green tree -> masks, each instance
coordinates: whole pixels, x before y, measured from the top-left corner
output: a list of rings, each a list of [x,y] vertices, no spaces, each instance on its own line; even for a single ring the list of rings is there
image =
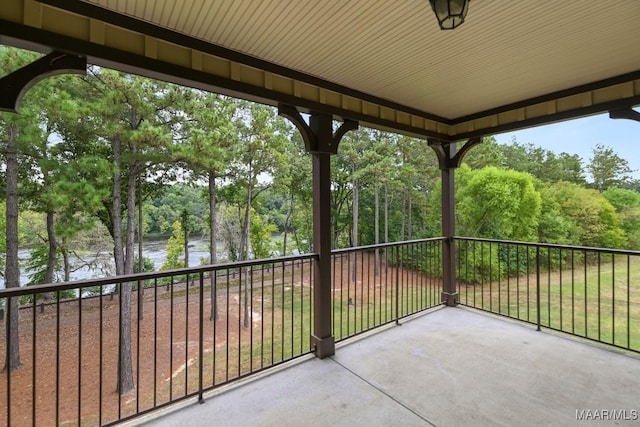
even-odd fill
[[[578,234],[578,228],[575,219],[565,212],[560,202],[556,199],[554,190],[549,188],[549,186],[539,181],[537,186],[541,196],[541,213],[538,225],[538,242],[543,243],[574,245],[578,245],[581,243]]]
[[[20,273],[18,255],[19,181],[20,164],[23,159],[22,153],[30,140],[39,133],[38,122],[38,109],[35,102],[31,102],[32,93],[27,92],[22,106],[18,114],[8,113],[0,113],[0,149],[5,165],[5,247],[6,253],[4,261],[5,272],[4,276],[6,288],[15,288],[20,287]],[[21,366],[19,343],[19,302],[17,298],[8,298],[7,303],[7,314],[12,321],[6,323],[6,344],[4,371],[13,371]],[[37,58],[36,54],[0,46],[0,71],[3,75],[8,74],[31,62]]]
[[[269,258],[272,254],[273,245],[271,240],[273,235],[277,230],[276,225],[263,222],[261,217],[252,210],[251,215],[249,234],[253,256],[257,259]]]
[[[533,178],[530,174],[493,167],[487,167],[477,171],[472,171],[464,164],[459,170],[459,179],[456,193],[457,203],[457,226],[461,234],[469,236],[527,241],[535,241],[537,226],[541,210],[541,201],[540,194],[535,190]]]
[[[490,166],[500,167],[505,165],[506,161],[505,152],[509,152],[508,146],[498,144],[494,136],[484,137],[483,136],[482,143],[476,146],[465,155],[464,162],[472,169],[481,169]],[[515,140],[513,142],[515,145]]]
[[[237,122],[240,141],[234,162],[233,171],[235,182],[242,191],[243,201],[243,217],[239,227],[241,232],[239,256],[241,261],[247,258],[249,251],[249,241],[250,213],[254,202],[261,192],[273,185],[282,178],[282,171],[286,163],[286,146],[289,142],[290,127],[279,117],[271,107],[255,104],[241,103],[241,107],[238,111],[238,118]],[[244,328],[249,327],[248,280],[245,279],[244,292]]]
[[[592,179],[591,184],[596,189],[602,191],[610,187],[619,187],[623,186],[631,180],[631,174],[633,171],[629,166],[628,161],[619,156],[609,147],[601,145],[596,145],[592,150],[592,156],[586,168],[590,174]]]
[[[625,232],[628,239],[628,248],[635,250],[640,250],[640,193],[636,191],[618,188],[609,188],[602,193],[602,196],[606,198],[614,207],[620,219],[622,228]]]
[[[627,244],[627,239],[621,225],[620,218],[611,203],[595,189],[588,189],[572,183],[561,182],[551,185],[545,192],[545,196],[557,202],[560,206],[563,214],[571,219],[575,225],[579,244],[584,246],[608,248],[624,248]]]
[[[184,255],[184,245],[185,237],[182,225],[179,220],[172,224],[172,234],[169,238],[165,247],[167,253],[165,261],[160,268],[160,270],[167,270],[186,267],[185,266],[184,260],[180,260],[180,256]]]

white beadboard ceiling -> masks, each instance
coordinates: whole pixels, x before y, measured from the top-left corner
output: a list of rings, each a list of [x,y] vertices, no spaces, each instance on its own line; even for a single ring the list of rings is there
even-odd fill
[[[521,1],[499,0],[471,0],[465,24],[452,31],[440,31],[427,0],[171,0],[84,0],[89,3],[240,52],[350,88],[448,119],[458,118],[550,93],[640,70],[640,0]]]

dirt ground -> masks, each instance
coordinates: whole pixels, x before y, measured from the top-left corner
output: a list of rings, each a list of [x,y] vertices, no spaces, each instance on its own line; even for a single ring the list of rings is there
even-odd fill
[[[46,306],[43,312],[30,306],[20,310],[20,349],[22,366],[8,375],[5,371],[0,376],[0,425],[18,426],[81,425],[101,425],[119,420],[197,391],[199,386],[200,297],[198,287],[179,284],[170,289],[163,286],[145,290],[143,298],[143,318],[138,320],[137,292],[132,293],[131,313],[132,323],[131,340],[135,390],[120,396],[116,390],[119,332],[119,305],[117,295],[88,298]],[[278,285],[264,286],[254,292],[251,299],[251,328],[243,328],[243,300],[237,288],[219,290],[217,296],[220,318],[215,322],[210,320],[210,295],[206,287],[203,296],[203,387],[210,387],[293,356],[293,350],[289,356],[273,342],[289,342],[303,352],[307,350],[311,321],[307,314],[300,314],[300,320],[294,320],[295,313],[308,311],[306,307],[311,304],[311,275],[308,266],[278,281]],[[371,262],[367,258],[358,274],[358,280],[349,290],[334,288],[332,292],[362,308],[362,299],[370,295],[369,288],[381,296],[386,280],[385,274],[375,276]],[[340,262],[335,282],[348,282],[350,262]],[[403,281],[418,283],[418,274],[403,271],[401,275]],[[5,351],[5,333],[0,338],[0,355]],[[401,276],[386,268],[385,273],[391,278]],[[288,311],[280,317],[280,299]],[[272,340],[269,349],[260,343],[268,340]]]
[[[44,312],[31,306],[20,309],[20,349],[22,366],[8,375],[5,371],[0,376],[0,425],[6,425],[10,409],[10,426],[33,425],[34,416],[37,426],[62,425],[100,425],[123,418],[185,395],[198,389],[197,375],[200,331],[199,312],[200,305],[198,287],[191,286],[188,295],[184,284],[174,285],[172,292],[163,287],[145,290],[142,319],[138,320],[137,292],[132,293],[131,313],[132,323],[131,332],[134,390],[120,397],[116,391],[117,383],[119,328],[119,305],[117,295],[89,298],[45,306]],[[216,322],[210,321],[210,300],[208,291],[203,299],[203,354],[212,353],[214,346],[225,349],[225,359],[231,359],[243,337],[246,342],[258,322],[248,329],[242,328],[241,315],[242,305],[237,290],[222,290],[217,297],[221,316]],[[217,367],[216,384],[237,376],[240,368],[218,358],[221,366]],[[0,355],[5,351],[5,333],[0,338]],[[213,385],[212,368],[207,366],[209,373],[208,384]],[[7,389],[11,390],[9,405],[7,399]],[[252,319],[257,319],[259,314],[253,313]],[[260,328],[267,326],[261,320]]]

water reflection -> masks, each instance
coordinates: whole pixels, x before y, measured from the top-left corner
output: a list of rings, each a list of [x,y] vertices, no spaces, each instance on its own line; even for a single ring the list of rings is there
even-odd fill
[[[72,266],[71,281],[103,277],[115,274],[115,267],[112,255],[108,253],[102,253],[97,259],[94,267],[85,266],[77,268],[85,262],[74,255],[70,257],[70,262]],[[152,240],[143,242],[143,256],[153,261],[155,269],[159,269],[166,260],[166,256],[167,252],[165,248],[166,240]],[[202,264],[202,260],[208,261],[209,257],[208,245],[208,241],[201,239],[193,239],[189,241],[189,267],[195,267]],[[19,252],[21,279],[20,279],[22,287],[30,281],[26,268],[26,264],[30,256],[31,249],[21,249]],[[223,255],[222,250],[222,246],[218,244],[218,256]],[[4,278],[0,277],[0,288],[4,288]],[[63,276],[63,272],[58,272],[58,281],[62,280]],[[137,243],[134,250],[137,255]]]

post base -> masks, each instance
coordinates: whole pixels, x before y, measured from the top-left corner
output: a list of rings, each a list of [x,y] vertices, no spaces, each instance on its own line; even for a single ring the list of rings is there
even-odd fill
[[[313,335],[311,337],[311,343],[313,351],[316,356],[321,359],[335,354],[335,340],[333,336],[323,338],[319,338]]]
[[[459,296],[457,292],[451,293],[446,292],[442,292],[441,295],[441,302],[448,306],[454,307],[458,305],[458,296]]]

